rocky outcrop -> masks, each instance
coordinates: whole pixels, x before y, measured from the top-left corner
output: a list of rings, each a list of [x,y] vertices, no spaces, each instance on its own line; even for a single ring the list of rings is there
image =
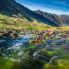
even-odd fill
[[[15,31],[7,31],[3,32],[2,36],[9,38],[17,38],[18,37],[18,33]]]

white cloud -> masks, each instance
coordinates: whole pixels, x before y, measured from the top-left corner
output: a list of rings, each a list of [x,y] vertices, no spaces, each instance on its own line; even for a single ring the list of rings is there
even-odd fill
[[[61,15],[69,15],[69,11],[64,11],[58,10],[47,8],[43,10],[49,13]]]
[[[22,4],[32,10],[39,10],[43,11],[54,14],[63,15],[69,15],[69,11],[65,11],[57,10],[51,8],[43,7],[37,5],[31,4],[24,2],[26,3],[22,3]],[[53,1],[58,4],[60,3],[61,5],[61,3],[64,4],[65,4],[65,1],[61,0],[62,1]],[[60,7],[59,6],[59,8],[60,8]]]
[[[46,8],[41,7],[32,5],[26,5],[26,4],[24,5],[32,10],[39,10],[50,13],[54,14],[63,15],[69,15],[69,11],[65,11],[57,10],[49,8],[46,7]]]

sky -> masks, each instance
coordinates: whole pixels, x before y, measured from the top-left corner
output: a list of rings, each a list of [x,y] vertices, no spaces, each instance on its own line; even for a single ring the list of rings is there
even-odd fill
[[[15,0],[18,2],[32,10],[40,10],[46,12],[60,15],[64,14],[69,15],[69,0]]]

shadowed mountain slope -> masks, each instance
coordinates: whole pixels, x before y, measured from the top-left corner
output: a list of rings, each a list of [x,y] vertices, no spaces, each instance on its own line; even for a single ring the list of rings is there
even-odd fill
[[[16,17],[18,17],[23,18],[23,17],[28,19],[29,21],[33,21],[33,19],[37,20],[38,22],[42,22],[52,26],[60,26],[69,25],[69,16],[64,15],[60,16],[53,14],[48,13],[37,10],[36,12],[29,9],[18,3],[14,0],[0,0],[0,13],[10,16],[12,16],[16,15]]]

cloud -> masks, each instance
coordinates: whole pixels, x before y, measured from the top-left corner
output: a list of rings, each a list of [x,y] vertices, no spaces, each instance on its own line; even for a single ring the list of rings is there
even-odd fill
[[[47,8],[43,11],[45,11],[49,13],[61,15],[69,15],[69,11],[64,11],[52,9],[51,8]]]
[[[59,15],[69,15],[69,11],[65,11],[57,10],[50,8],[45,7],[44,9],[44,7],[40,7],[36,5],[37,6],[33,5],[26,5],[25,3],[25,6],[34,11],[36,10],[40,10],[46,12]]]
[[[63,14],[64,15],[65,14],[65,15],[69,15],[69,0],[52,0],[50,2],[52,2],[52,3],[48,3],[48,5],[45,4],[45,5],[39,5],[39,3],[38,4],[35,4],[35,3],[34,4],[33,3],[27,2],[27,0],[26,1],[25,0],[23,1],[23,0],[21,0],[21,2],[20,1],[19,2],[25,6],[28,7],[29,9],[31,9],[31,10],[41,10],[49,13],[52,13],[52,14],[58,14],[58,15],[62,15]],[[44,4],[43,2],[42,4]],[[53,5],[52,3],[54,3]],[[49,1],[49,0],[48,0]]]

